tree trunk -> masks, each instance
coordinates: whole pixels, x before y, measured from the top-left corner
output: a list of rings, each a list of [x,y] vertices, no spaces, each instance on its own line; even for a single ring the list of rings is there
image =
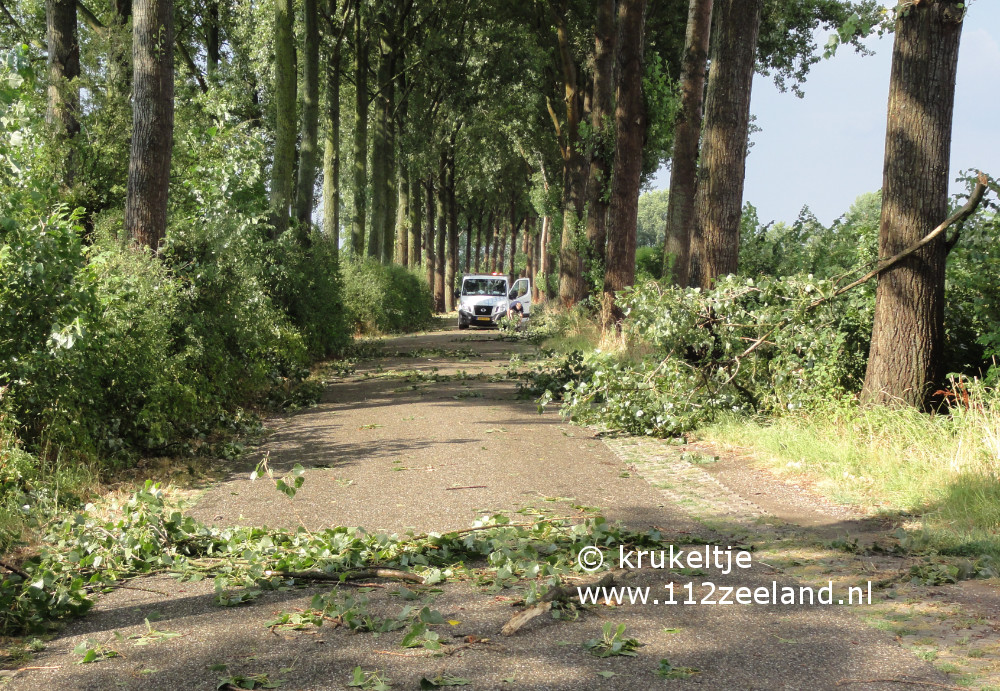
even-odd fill
[[[507,274],[512,283],[515,279],[515,263],[517,247],[517,241],[523,219],[515,220],[515,212],[512,204],[511,215],[511,222],[510,249],[509,266]]]
[[[690,0],[681,78],[681,109],[677,117],[671,163],[671,173],[665,239],[663,276],[670,278],[675,285],[687,287],[690,261],[691,234],[697,185],[698,153],[701,131],[705,76],[711,32],[713,0]]]
[[[445,271],[447,250],[446,246],[447,226],[447,154],[443,151],[440,158],[436,206],[437,228],[434,287],[435,305],[436,311],[440,313],[445,311]]]
[[[748,137],[751,92],[759,27],[763,0],[716,0],[714,7],[715,36],[712,43],[702,151],[695,207],[695,221],[688,283],[708,289],[717,277],[737,272],[739,239]]]
[[[420,266],[421,254],[422,204],[420,182],[416,175],[410,174],[410,208],[408,254],[408,266],[412,269],[416,269]]]
[[[379,61],[376,84],[378,95],[375,100],[375,107],[372,143],[372,199],[370,224],[368,230],[368,240],[366,254],[369,258],[382,259],[382,245],[385,235],[384,227],[387,221],[388,167],[388,111],[384,104],[381,88],[387,75],[390,71],[387,56],[382,54]]]
[[[605,300],[611,308],[610,317],[616,322],[624,317],[615,303],[615,292],[634,284],[637,235],[637,211],[642,165],[642,153],[647,121],[642,91],[644,31],[647,0],[621,0],[619,11],[621,42],[618,71],[617,102],[615,114],[616,142],[610,211],[612,233],[607,246],[607,267],[604,284]]]
[[[456,275],[458,264],[458,246],[459,242],[458,231],[457,205],[455,191],[455,175],[454,138],[453,136],[447,164],[447,179],[446,184],[448,225],[447,229],[448,239],[448,247],[445,276],[445,311],[450,312],[454,310],[456,305],[455,292]]]
[[[476,236],[474,260],[472,269],[475,273],[479,273],[481,270],[481,256],[483,228],[483,218],[481,214],[478,225],[476,227]]]
[[[76,0],[46,0],[47,43],[49,80],[47,94],[47,121],[55,128],[57,141],[65,142],[75,137],[81,131],[78,119],[79,105],[80,52],[77,28]],[[75,164],[71,150],[67,148],[61,171],[62,183],[67,188],[73,185]]]
[[[319,20],[317,0],[303,0],[304,30],[301,95],[302,115],[300,138],[300,149],[296,196],[296,216],[299,225],[298,232],[301,240],[306,240],[311,229],[317,161],[319,104]]]
[[[888,258],[918,241],[947,217],[949,166],[956,73],[964,9],[954,0],[923,0],[897,18],[890,81],[878,256]],[[925,406],[940,375],[940,358],[944,337],[944,302],[947,249],[943,235],[879,275],[871,347],[861,400],[869,403]]]
[[[563,226],[560,247],[559,294],[563,307],[568,308],[583,299],[587,293],[579,248],[581,231],[579,225],[584,219],[586,197],[587,163],[581,149],[579,128],[583,113],[583,95],[579,87],[579,71],[573,57],[566,15],[568,3],[564,1],[560,12],[555,12],[557,44],[563,75],[565,114],[565,129],[562,134],[563,180],[562,206],[563,210]]]
[[[135,6],[133,29],[134,96],[133,103],[133,124],[126,197],[124,229],[133,242],[156,250],[165,235],[173,133],[174,104],[173,33],[173,9],[171,0],[139,0]]]
[[[615,19],[616,0],[599,0],[595,36],[593,92],[591,123],[595,144],[591,154],[588,185],[589,205],[586,230],[589,254],[589,264],[593,267],[603,267],[606,259],[608,204],[607,195],[611,167],[609,159],[613,156],[610,149],[613,132],[615,73],[615,62],[617,31]]]
[[[368,42],[364,32],[362,17],[362,8],[359,3],[354,9],[355,33],[355,61],[354,65],[355,81],[355,127],[353,145],[353,211],[351,235],[351,249],[353,257],[360,259],[364,253],[367,205],[368,109]]]
[[[522,246],[521,250],[525,257],[525,268],[519,273],[519,277],[530,277],[533,262],[532,251],[533,246],[531,228],[533,221],[530,217],[525,220],[524,232],[522,238]]]
[[[395,228],[396,243],[395,261],[402,266],[408,266],[409,246],[409,225],[411,212],[409,206],[409,191],[408,168],[402,156],[397,158],[397,210]]]
[[[474,223],[472,215],[467,212],[465,236],[465,252],[464,273],[468,274],[471,268],[472,252],[472,238]]]
[[[275,64],[274,97],[276,112],[275,140],[270,191],[271,221],[274,238],[280,235],[288,229],[292,200],[296,142],[296,84],[295,45],[293,31],[294,16],[292,0],[275,0]]]
[[[543,216],[542,227],[539,240],[539,269],[542,274],[542,279],[545,285],[542,292],[546,300],[551,297],[549,283],[549,278],[551,271],[551,260],[549,250],[551,219],[549,215]]]
[[[327,114],[325,127],[323,184],[324,232],[332,243],[335,250],[339,255],[340,231],[340,91],[341,43],[335,38],[335,44],[326,67],[327,85]],[[331,0],[329,9],[331,16],[336,16],[336,0]]]
[[[213,0],[207,4],[204,21],[207,71],[210,76],[216,76],[221,58],[221,44],[220,27],[219,4],[217,0]]]
[[[428,285],[433,294],[435,284],[436,266],[436,256],[434,244],[435,236],[435,222],[436,216],[434,187],[432,180],[428,179],[425,185],[425,221],[426,225],[424,246],[425,250],[425,260]]]

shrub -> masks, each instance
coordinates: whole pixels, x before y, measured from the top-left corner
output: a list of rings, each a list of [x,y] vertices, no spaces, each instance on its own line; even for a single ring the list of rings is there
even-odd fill
[[[415,272],[396,265],[384,265],[371,260],[357,263],[345,263],[342,272],[345,310],[350,328],[357,334],[397,333],[418,330],[428,325],[433,317],[433,297],[425,280]]]

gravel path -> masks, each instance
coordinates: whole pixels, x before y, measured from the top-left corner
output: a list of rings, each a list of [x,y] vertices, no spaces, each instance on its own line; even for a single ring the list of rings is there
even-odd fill
[[[592,607],[570,622],[539,617],[512,638],[497,635],[511,615],[518,592],[488,593],[469,583],[444,582],[433,604],[449,621],[441,635],[475,643],[460,653],[444,658],[417,656],[399,646],[402,631],[373,636],[324,625],[309,632],[274,632],[263,625],[277,613],[307,607],[317,588],[270,592],[244,607],[217,608],[210,582],[182,583],[156,576],[105,596],[87,617],[70,625],[25,671],[8,681],[12,689],[213,689],[228,675],[266,674],[284,689],[342,689],[355,666],[382,670],[398,689],[419,688],[419,679],[444,673],[470,680],[473,689],[641,689],[659,687],[713,689],[899,689],[902,682],[948,683],[942,674],[898,645],[891,634],[864,626],[848,607],[776,605],[629,605]],[[387,341],[388,356],[361,363],[356,373],[331,377],[321,404],[268,422],[276,430],[261,449],[200,499],[192,514],[216,525],[325,526],[356,525],[375,531],[441,531],[463,528],[484,512],[540,507],[575,516],[580,505],[599,507],[606,516],[635,528],[660,527],[675,546],[728,538],[718,521],[735,521],[747,536],[762,514],[760,507],[731,491],[695,464],[666,464],[667,449],[629,447],[629,440],[603,441],[587,429],[568,425],[554,411],[539,415],[532,401],[517,400],[515,382],[503,378],[512,351],[531,357],[531,348],[499,341],[494,332],[466,334],[447,330]],[[756,561],[751,569],[725,574],[713,567],[680,574],[646,568],[628,573],[625,585],[650,587],[653,598],[672,582],[678,594],[709,580],[721,586],[764,588],[796,584],[792,578]],[[627,634],[643,643],[636,657],[595,658],[584,650],[581,642],[598,636],[604,622],[627,623]],[[250,483],[248,473],[264,456],[278,472],[300,463],[307,468],[305,486],[292,502],[264,482]],[[79,666],[72,647],[88,639],[109,643],[122,657]],[[145,620],[181,636],[142,646],[116,638],[146,631]],[[398,610],[399,600],[391,586],[366,592],[372,612]],[[663,680],[654,673],[662,660],[699,671],[687,679]]]

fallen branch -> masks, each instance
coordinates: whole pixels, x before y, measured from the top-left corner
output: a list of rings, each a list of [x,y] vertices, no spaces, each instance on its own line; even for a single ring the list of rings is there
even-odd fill
[[[265,571],[265,576],[276,576],[298,580],[320,582],[341,582],[374,578],[379,578],[401,580],[420,584],[424,584],[424,578],[416,574],[395,569],[381,568],[375,568],[344,572],[335,572],[331,573],[320,571],[292,572],[284,571]]]
[[[459,490],[469,489],[486,488],[486,485],[474,485],[472,486],[468,486],[450,487],[446,488],[445,487],[446,491]]]
[[[10,572],[15,574],[19,576],[26,581],[30,580],[29,574],[20,568],[11,564],[6,561],[0,561],[0,566]]]
[[[514,615],[501,629],[501,634],[505,636],[511,636],[533,619],[551,610],[553,601],[566,601],[576,594],[578,588],[608,587],[614,583],[615,572],[608,572],[598,580],[584,584],[555,586],[551,588],[542,595],[537,603]]]
[[[838,289],[830,295],[816,300],[809,304],[804,311],[807,312],[867,282],[938,238],[952,225],[962,222],[976,210],[981,202],[987,188],[988,180],[985,174],[980,173],[975,187],[967,202],[958,210],[914,245],[879,263],[876,267],[860,278]],[[733,360],[737,363],[752,353],[777,331],[788,325],[789,319],[784,319],[759,338],[744,351]],[[949,249],[957,239],[957,234],[949,244]]]

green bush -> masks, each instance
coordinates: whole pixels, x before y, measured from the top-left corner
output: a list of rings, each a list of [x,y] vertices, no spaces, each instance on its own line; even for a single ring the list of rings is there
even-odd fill
[[[396,265],[385,265],[371,261],[345,264],[342,272],[345,310],[350,328],[357,334],[399,333],[418,330],[428,325],[433,317],[433,298],[425,280],[417,273]]]

